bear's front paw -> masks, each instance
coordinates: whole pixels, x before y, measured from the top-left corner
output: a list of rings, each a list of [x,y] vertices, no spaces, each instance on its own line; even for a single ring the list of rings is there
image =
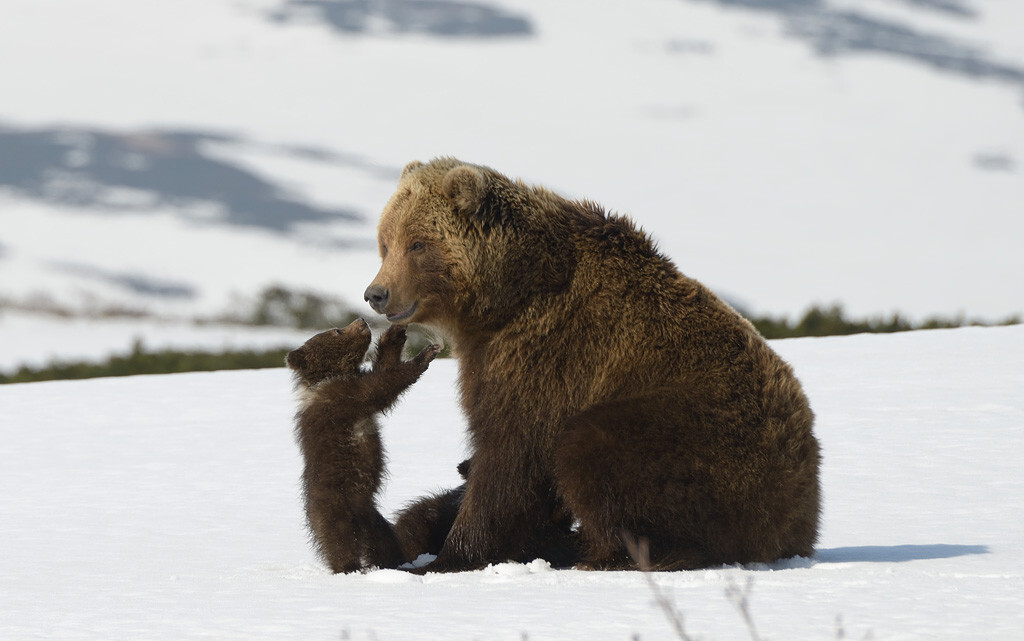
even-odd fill
[[[409,380],[416,380],[421,374],[425,372],[429,365],[436,357],[441,350],[441,345],[433,344],[424,348],[415,356],[411,359],[400,364],[396,369],[402,371],[405,377],[409,377]]]
[[[421,350],[410,362],[417,365],[422,365],[425,370],[428,364],[435,359],[443,347],[439,344],[431,344]]]
[[[437,559],[424,566],[410,570],[412,574],[424,575],[428,573],[450,573],[472,571],[479,570],[485,568],[489,563],[485,561],[481,560],[474,561],[466,559],[444,558],[440,554]]]

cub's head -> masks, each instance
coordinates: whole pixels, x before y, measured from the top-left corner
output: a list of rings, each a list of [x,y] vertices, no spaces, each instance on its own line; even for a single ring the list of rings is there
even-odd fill
[[[285,360],[286,364],[295,373],[297,385],[308,387],[333,377],[356,375],[371,343],[371,331],[364,320],[358,319],[343,329],[333,329],[322,332],[312,337],[300,347],[288,353]]]
[[[423,323],[453,337],[478,329],[499,327],[509,322],[531,297],[563,286],[571,270],[565,263],[573,251],[564,247],[569,234],[565,229],[554,229],[566,219],[564,209],[571,204],[552,193],[516,182],[489,168],[464,163],[452,158],[439,158],[425,164],[413,161],[404,169],[396,192],[384,208],[378,229],[378,246],[382,264],[379,272],[364,294],[371,307],[394,324]]]

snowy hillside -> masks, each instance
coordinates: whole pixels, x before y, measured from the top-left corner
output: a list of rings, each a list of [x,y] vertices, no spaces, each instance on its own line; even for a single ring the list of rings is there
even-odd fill
[[[474,573],[418,577],[393,570],[334,577],[313,560],[303,532],[297,481],[301,466],[290,430],[294,404],[288,373],[284,369],[1,386],[0,542],[0,639],[357,639],[650,640],[675,638],[640,573],[593,573],[549,569],[544,563],[502,565]],[[848,639],[1016,640],[1024,626],[1024,481],[1020,466],[1024,445],[1024,326],[774,342],[802,378],[818,417],[816,429],[824,449],[824,521],[817,557],[761,566],[659,574],[654,578],[680,609],[691,636],[716,641],[749,639],[741,619],[724,595],[725,588],[752,580],[751,613],[763,638],[794,641],[837,638],[837,616]],[[458,483],[455,465],[463,458],[462,425],[454,399],[454,361],[437,361],[383,425],[392,475],[383,501],[388,512],[426,491]]]
[[[222,312],[271,283],[314,289],[358,303],[377,265],[372,242],[376,217],[405,162],[449,153],[633,215],[686,272],[754,312],[795,315],[814,302],[842,301],[854,316],[899,311],[915,317],[959,313],[996,320],[1024,309],[1024,38],[1024,4],[1002,0],[641,0],[626,2],[502,0],[220,0],[51,2],[6,0],[0,38],[0,302],[94,310],[123,305],[178,317]]]

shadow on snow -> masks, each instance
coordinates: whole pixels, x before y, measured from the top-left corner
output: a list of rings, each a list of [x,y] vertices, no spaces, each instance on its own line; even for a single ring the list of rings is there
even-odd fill
[[[817,563],[847,563],[851,562],[894,563],[922,560],[930,560],[952,558],[964,556],[986,554],[990,552],[988,546],[981,545],[932,544],[926,545],[908,544],[889,546],[857,546],[822,549],[818,549],[813,560]]]
[[[361,222],[364,216],[352,209],[319,207],[294,198],[280,186],[240,164],[209,154],[209,145],[254,145],[250,141],[217,133],[175,130],[117,131],[68,127],[21,129],[0,125],[0,188],[6,187],[21,195],[54,204],[104,211],[143,211],[166,207],[176,208],[180,215],[207,223],[249,227],[285,233],[304,223]],[[264,150],[302,160],[353,166],[380,179],[393,180],[399,169],[379,166],[360,158],[308,147],[264,146]]]
[[[271,14],[271,18],[280,22],[285,22],[307,9],[314,9],[317,15],[337,31],[346,34],[359,34],[376,31],[404,34],[420,34],[441,37],[519,37],[532,35],[533,27],[528,19],[482,3],[463,0],[289,0],[282,8]]]
[[[902,58],[943,71],[978,78],[987,78],[1015,84],[1024,84],[1024,66],[998,62],[990,57],[984,49],[942,35],[917,31],[907,24],[876,17],[861,10],[833,7],[825,0],[695,0],[776,15],[782,19],[788,35],[808,43],[819,56],[837,56],[855,53],[874,53]],[[954,19],[965,20],[976,18],[976,12],[963,0],[898,0],[903,4],[917,9],[937,12]]]

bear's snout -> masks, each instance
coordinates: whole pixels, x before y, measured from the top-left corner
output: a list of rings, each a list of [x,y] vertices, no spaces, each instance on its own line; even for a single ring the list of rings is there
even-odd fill
[[[364,300],[368,302],[373,310],[383,315],[389,299],[389,290],[377,284],[372,284],[364,291]]]

